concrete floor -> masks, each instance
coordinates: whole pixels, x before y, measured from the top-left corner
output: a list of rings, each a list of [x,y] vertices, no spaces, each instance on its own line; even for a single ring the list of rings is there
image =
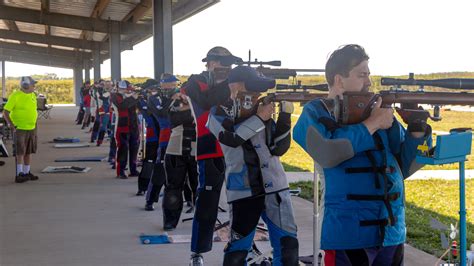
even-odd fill
[[[89,166],[93,170],[84,174],[39,174],[45,166],[71,165],[71,163],[54,163],[55,159],[67,156],[106,156],[108,152],[108,142],[102,147],[95,147],[68,149],[55,149],[49,141],[58,136],[70,137],[75,136],[87,143],[89,135],[73,123],[77,110],[73,107],[55,107],[51,113],[52,119],[39,121],[39,151],[33,158],[32,172],[40,175],[40,180],[19,184],[14,184],[14,158],[7,158],[7,164],[0,168],[0,265],[187,265],[189,258],[189,244],[141,245],[138,238],[141,233],[150,234],[161,234],[162,217],[160,208],[153,212],[143,212],[144,198],[135,196],[136,188],[136,178],[121,180],[115,178],[115,173],[106,162],[72,163],[77,166]],[[312,253],[312,203],[295,197],[293,202],[299,230],[300,255],[308,255]],[[405,265],[434,265],[435,258],[425,253],[407,246]],[[213,251],[205,255],[206,265],[220,265],[222,261],[222,253],[225,243],[214,243]],[[170,234],[191,234],[191,221],[178,225],[178,229]],[[269,242],[258,242],[260,250],[269,250]],[[219,213],[220,219],[226,220],[228,213]],[[221,205],[228,209],[223,196]],[[190,214],[183,214],[182,218],[190,217]],[[11,141],[6,144],[11,148]]]

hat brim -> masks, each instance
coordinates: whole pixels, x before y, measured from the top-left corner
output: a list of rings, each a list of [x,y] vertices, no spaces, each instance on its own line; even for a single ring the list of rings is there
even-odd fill
[[[179,82],[180,80],[174,76],[171,77],[166,79],[162,79],[161,78],[160,83],[166,83],[175,82]]]
[[[209,55],[202,59],[202,62],[217,61],[224,62],[222,63],[227,63],[228,65],[240,62],[243,62],[243,60],[239,57],[232,55],[227,55],[223,56],[217,55]]]
[[[265,92],[270,89],[275,87],[276,83],[274,79],[271,79],[263,77],[258,77],[258,78],[251,80],[245,82],[245,86],[248,91],[257,92]]]

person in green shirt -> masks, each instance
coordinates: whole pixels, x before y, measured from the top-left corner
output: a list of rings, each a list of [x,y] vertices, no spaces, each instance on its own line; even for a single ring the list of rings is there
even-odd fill
[[[16,183],[22,183],[31,180],[38,180],[38,176],[34,175],[30,172],[31,154],[36,153],[37,147],[36,125],[37,121],[37,100],[35,92],[34,94],[36,81],[30,77],[26,76],[21,78],[20,83],[20,90],[15,91],[10,95],[6,104],[4,107],[4,117],[9,126],[12,130],[15,137],[15,140],[17,168],[15,180]]]

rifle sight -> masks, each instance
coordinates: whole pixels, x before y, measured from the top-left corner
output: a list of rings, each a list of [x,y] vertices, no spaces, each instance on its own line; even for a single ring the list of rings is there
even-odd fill
[[[422,86],[420,87],[428,86],[446,88],[451,89],[455,89],[474,90],[474,79],[456,78],[442,79],[426,80],[418,79],[414,79],[413,73],[410,73],[409,78],[407,79],[383,78],[381,80],[381,85],[390,86]]]

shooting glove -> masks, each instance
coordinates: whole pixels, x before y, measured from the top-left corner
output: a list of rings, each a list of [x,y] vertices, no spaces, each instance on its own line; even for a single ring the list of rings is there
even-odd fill
[[[281,101],[280,104],[280,112],[289,113],[289,114],[293,113],[294,109],[294,106],[292,102],[286,101]]]

